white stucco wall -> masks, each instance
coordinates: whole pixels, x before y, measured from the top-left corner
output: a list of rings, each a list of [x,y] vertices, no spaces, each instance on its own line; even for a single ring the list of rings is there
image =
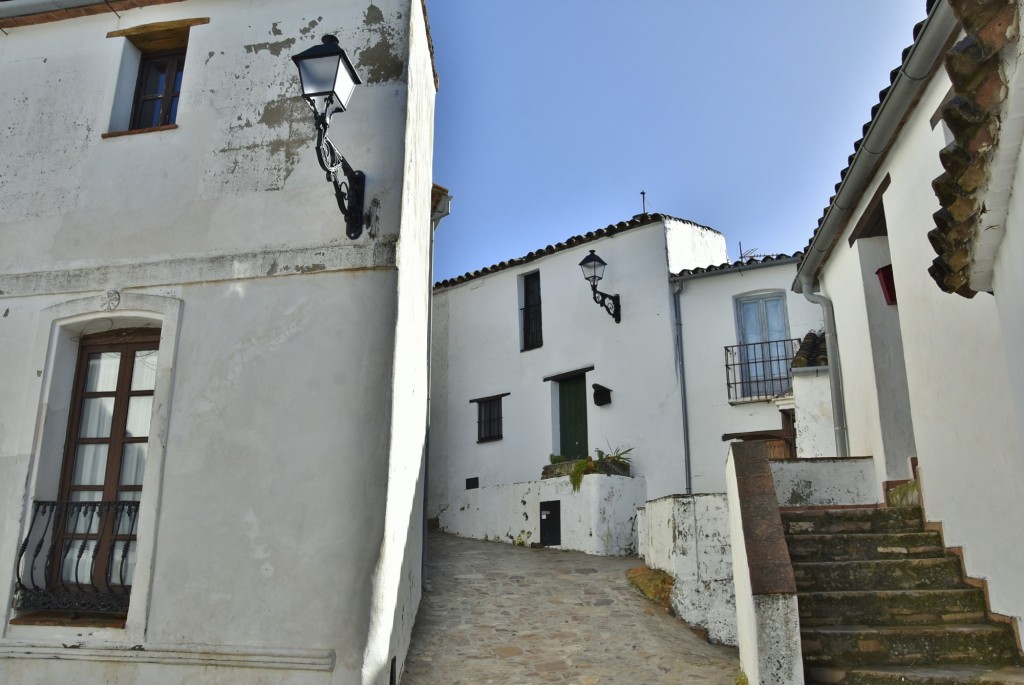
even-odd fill
[[[1003,544],[1006,523],[1024,519],[1024,470],[1021,466],[1022,447],[1015,381],[1021,377],[1005,360],[1018,354],[1018,347],[1007,347],[1018,339],[1005,336],[996,299],[983,293],[970,300],[942,293],[926,271],[935,255],[926,238],[938,203],[929,182],[943,172],[937,153],[946,144],[941,129],[932,130],[928,121],[950,87],[942,70],[927,88],[878,174],[890,173],[892,183],[884,196],[910,399],[927,519],[942,522],[946,546],[962,546],[968,574],[987,579],[992,610],[1012,616],[1024,616],[1024,590],[1019,581],[1024,569],[1024,550]],[[877,425],[877,403],[861,289],[853,286],[861,277],[844,237],[833,252],[822,278],[824,290],[835,302],[847,397],[852,453],[877,455],[881,433]],[[872,192],[869,188],[854,215],[854,222]],[[1008,290],[1008,297],[1015,302],[1016,294]]]
[[[778,408],[771,400],[730,404],[727,390],[724,348],[739,343],[734,303],[737,296],[776,291],[785,293],[790,337],[801,338],[809,331],[822,329],[821,309],[788,289],[796,272],[794,263],[743,270],[731,270],[680,281],[682,288],[678,295],[681,313],[687,401],[689,413],[691,461],[693,492],[725,492],[724,462],[728,447],[721,439],[722,434],[759,430],[778,429],[782,426]]]
[[[393,655],[401,669],[419,599],[426,398],[429,224],[434,83],[421,5],[413,0],[387,0],[368,5],[311,0],[283,3],[187,1],[9,30],[0,45],[0,76],[11,95],[0,104],[5,121],[0,168],[0,344],[10,371],[0,389],[0,596],[4,613],[0,649],[0,682],[194,682],[216,668],[218,682],[305,683],[387,683]],[[139,563],[125,630],[9,625],[13,569],[31,498],[54,497],[68,403],[62,384],[70,371],[53,351],[63,326],[86,332],[125,325],[144,313],[168,330],[172,323],[149,310],[101,310],[101,292],[116,288],[126,304],[144,295],[179,304],[174,339],[161,342],[160,361],[174,371],[157,385],[168,401],[153,412],[163,459],[147,464],[140,518]],[[336,33],[364,78],[346,113],[335,117],[331,137],[353,165],[367,173],[367,201],[380,201],[379,222],[357,241],[348,241],[334,195],[315,160],[315,131],[290,56],[314,44],[326,33]],[[191,29],[176,130],[101,139],[109,127],[123,39],[106,38],[107,32],[136,25],[208,16],[210,22]],[[73,77],[81,111],[69,118],[50,116],[67,108],[61,85]]]
[[[829,371],[827,367],[806,367],[793,369],[793,399],[795,406],[796,450],[796,458],[811,458],[834,457],[836,453],[835,436]]]
[[[551,453],[558,453],[555,383],[543,381],[546,377],[594,366],[586,375],[588,450],[632,447],[633,473],[647,480],[649,497],[685,491],[681,406],[672,324],[672,294],[669,282],[664,222],[655,222],[583,244],[456,285],[435,290],[434,297],[430,493],[429,515],[435,516],[461,496],[467,478],[478,477],[480,487],[537,480]],[[520,352],[520,276],[540,270],[544,346]],[[618,323],[593,301],[578,264],[592,248],[609,264],[599,290],[621,296],[622,320]],[[477,406],[472,399],[510,393],[502,398],[503,440],[477,443]],[[722,260],[725,242],[719,234],[685,223],[667,220],[673,231],[693,231],[704,252],[692,255],[693,265]],[[596,407],[591,397],[594,382],[612,388],[611,404]]]
[[[528,482],[496,485],[467,490],[459,494],[439,516],[440,530],[461,536],[527,546],[540,541],[540,502],[560,501],[561,544],[551,548],[574,550],[596,555],[634,555],[637,549],[636,510],[642,505],[645,486],[643,479],[599,474],[584,475],[579,492],[573,492],[568,476]]]
[[[672,608],[683,621],[706,630],[711,641],[736,646],[736,615],[732,571],[732,554],[729,542],[728,508],[725,494],[705,494],[701,495],[674,495],[647,502],[639,531],[641,552],[646,566],[667,572],[673,576],[675,583],[671,597]]]
[[[798,506],[871,505],[881,501],[876,493],[875,462],[870,458],[831,458],[780,460],[769,462],[780,506]]]

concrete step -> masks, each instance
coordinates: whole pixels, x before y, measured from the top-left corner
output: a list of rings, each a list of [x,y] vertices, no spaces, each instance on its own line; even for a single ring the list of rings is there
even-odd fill
[[[958,588],[963,586],[960,562],[955,556],[933,558],[799,563],[793,565],[798,592],[843,590],[897,590]]]
[[[794,563],[820,561],[849,561],[871,559],[892,559],[942,557],[946,554],[939,535],[934,532],[916,532],[918,533],[858,534],[847,534],[825,535],[814,534],[785,536],[791,559]]]
[[[845,669],[841,668],[810,668],[805,672],[806,682],[810,685],[838,684],[847,685],[956,685],[973,684],[996,685],[1024,685],[1024,669],[1014,666],[1002,667],[998,665],[963,666],[949,665],[942,667],[866,667]]]
[[[1008,627],[985,624],[944,624],[920,626],[826,626],[801,629],[804,663],[808,667],[822,667],[879,665],[886,666],[943,665],[1016,664],[1016,646],[1012,632]]]
[[[965,587],[961,574],[961,566],[955,557],[935,557],[922,559],[880,559],[864,561],[822,561],[798,563],[793,564],[793,572],[797,580],[797,590],[801,592],[825,592],[833,590],[921,590],[929,588],[944,589]]]
[[[784,532],[788,535],[850,533],[885,533],[918,532],[922,530],[922,520],[920,507],[897,507],[895,508],[860,508],[813,510],[801,509],[781,510]]]
[[[801,627],[831,625],[914,625],[956,623],[983,623],[986,619],[984,595],[980,589],[940,589],[942,590],[844,591],[798,593],[798,601]]]

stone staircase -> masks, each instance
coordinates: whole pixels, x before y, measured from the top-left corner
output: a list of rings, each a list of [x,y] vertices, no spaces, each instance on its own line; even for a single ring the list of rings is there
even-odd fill
[[[988,620],[983,591],[964,584],[959,559],[947,553],[938,533],[924,531],[919,507],[898,508],[853,508],[829,510],[782,509],[782,519],[797,586],[805,672],[808,683],[837,683],[863,685],[901,683],[940,685],[975,682],[996,683],[1024,683],[1024,671],[1014,668],[1018,655],[1012,628]]]

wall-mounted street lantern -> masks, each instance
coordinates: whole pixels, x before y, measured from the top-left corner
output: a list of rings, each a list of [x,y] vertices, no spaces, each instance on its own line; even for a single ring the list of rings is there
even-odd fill
[[[603,277],[604,271],[607,264],[596,254],[594,250],[590,250],[587,256],[579,264],[583,272],[584,278],[590,282],[594,301],[604,308],[614,319],[616,323],[620,323],[621,315],[620,299],[618,294],[611,295],[597,290],[597,284]]]
[[[354,170],[328,137],[328,130],[333,114],[345,111],[354,89],[361,81],[346,53],[334,35],[324,35],[321,44],[308,49],[292,57],[299,71],[303,96],[312,109],[317,130],[317,155],[321,167],[326,173],[327,180],[333,182],[339,207],[345,218],[347,236],[351,239],[357,239],[362,233],[365,183],[364,172]],[[344,176],[344,180],[339,180],[339,171]]]

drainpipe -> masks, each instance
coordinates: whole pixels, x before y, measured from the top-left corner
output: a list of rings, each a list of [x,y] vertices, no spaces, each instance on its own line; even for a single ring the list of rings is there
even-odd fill
[[[682,290],[682,282],[675,278],[670,278],[675,319],[675,350],[678,362],[682,416],[684,434],[683,439],[685,478],[685,494],[692,494],[691,460],[690,445],[690,436],[686,387],[685,364],[680,297]]]
[[[838,340],[836,333],[834,308],[831,300],[824,295],[812,292],[812,286],[810,282],[810,274],[801,274],[802,293],[807,300],[821,306],[825,329],[832,406],[837,457],[844,458],[849,457],[849,440],[846,416],[842,371],[840,361]]]

